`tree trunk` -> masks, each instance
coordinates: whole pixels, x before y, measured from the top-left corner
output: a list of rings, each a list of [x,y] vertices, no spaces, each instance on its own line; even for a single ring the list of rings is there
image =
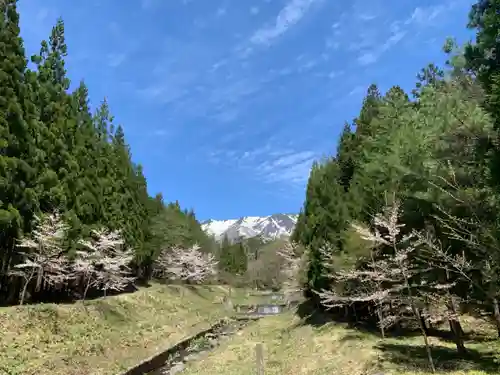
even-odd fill
[[[432,373],[435,373],[435,368],[429,343],[428,338],[425,327],[422,323],[422,320],[420,314],[418,310],[414,304],[413,300],[411,300],[411,307],[416,319],[418,320],[420,330],[424,339],[425,349],[426,347],[426,352],[430,368],[431,368]],[[410,297],[411,299],[411,295],[410,293]]]
[[[408,295],[410,301],[410,305],[415,318],[419,325],[420,330],[424,339],[425,349],[426,347],[426,352],[430,368],[433,374],[435,372],[435,368],[432,356],[432,354],[428,339],[428,335],[427,335],[425,327],[422,323],[422,320],[419,311],[416,306],[413,298],[413,294],[411,289],[408,277],[404,274],[405,280],[405,285]]]
[[[383,316],[382,307],[380,306],[377,307],[377,312],[379,323],[380,330],[382,339],[386,338],[385,337],[385,332],[383,322]]]
[[[428,297],[425,297],[425,307],[427,311],[428,316],[430,316],[431,310],[429,301]],[[427,323],[428,330],[433,330],[433,326],[431,321],[428,318]]]
[[[425,327],[423,326],[419,311],[418,310],[414,305],[412,300],[411,305],[412,310],[416,317],[419,324],[419,327],[423,336],[428,360],[432,373],[435,373],[435,368],[429,343],[428,338]]]
[[[26,279],[23,286],[20,296],[20,303],[18,304],[23,305],[24,303],[26,294],[30,279]]]
[[[402,333],[402,329],[400,320],[398,318],[394,324],[395,329],[397,334],[399,335]],[[394,317],[398,316],[393,304],[391,300],[389,303],[389,304],[391,315]]]
[[[23,305],[24,303],[25,297],[27,289],[27,287],[29,283],[30,282],[26,281],[25,282],[20,295],[20,303],[18,304]]]
[[[427,335],[429,336],[429,331],[426,320],[421,311],[419,310],[420,321],[422,326],[424,329]]]
[[[457,349],[458,353],[462,355],[466,354],[466,350],[463,337],[464,333],[461,324],[457,317],[457,310],[455,301],[452,295],[449,297],[448,310],[450,313],[449,323],[451,331],[452,332]]]
[[[467,351],[466,350],[463,337],[464,336],[464,332],[460,323],[458,319],[457,308],[454,296],[448,291],[447,296],[448,296],[447,307],[450,317],[448,318],[451,332],[452,332],[457,349],[457,352],[461,355],[465,355]],[[449,281],[450,278],[448,269],[446,269],[446,281]]]
[[[86,284],[83,295],[83,301],[85,301],[88,290],[90,286],[91,281],[90,277]]]
[[[494,317],[495,322],[497,329],[498,337],[500,337],[500,312],[498,300],[495,296],[492,300],[493,305]]]
[[[25,283],[22,289],[20,297],[20,305],[23,305],[24,303],[25,298],[28,286],[34,275],[35,271],[35,270],[33,267],[32,270],[29,276],[29,278],[25,279]]]
[[[465,355],[467,352],[464,343],[461,326],[459,321],[455,319],[450,319],[449,322],[451,330],[453,334],[455,343],[457,348],[457,352],[461,355]]]

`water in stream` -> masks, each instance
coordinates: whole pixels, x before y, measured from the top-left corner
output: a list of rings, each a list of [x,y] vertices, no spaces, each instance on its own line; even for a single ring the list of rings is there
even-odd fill
[[[212,331],[197,339],[192,341],[187,348],[178,352],[170,357],[163,366],[153,371],[148,373],[148,375],[172,375],[177,374],[184,370],[186,363],[200,359],[222,343],[225,340],[250,323],[254,319],[240,319],[238,320],[231,320],[228,324],[216,328]]]
[[[287,305],[281,304],[261,304],[259,305],[245,305],[235,306],[236,319],[231,319],[226,322],[219,323],[203,333],[201,333],[194,338],[185,341],[170,349],[166,352],[161,353],[148,363],[144,363],[133,369],[128,371],[125,375],[173,375],[182,372],[188,362],[199,360],[205,356],[224,341],[253,321],[257,320],[267,315],[274,315],[282,313],[286,309]],[[169,352],[173,353],[169,356]],[[152,368],[156,369],[149,371]]]

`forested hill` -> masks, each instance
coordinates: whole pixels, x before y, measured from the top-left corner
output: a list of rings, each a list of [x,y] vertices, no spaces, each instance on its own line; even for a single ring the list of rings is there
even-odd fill
[[[393,327],[410,304],[417,318],[424,316],[432,320],[436,311],[429,311],[430,301],[442,307],[450,321],[460,351],[463,345],[456,316],[459,306],[475,305],[494,318],[500,334],[499,288],[500,284],[500,172],[499,168],[500,75],[498,31],[500,26],[500,1],[479,1],[472,7],[468,27],[476,32],[476,40],[459,47],[451,38],[444,43],[444,51],[449,59],[445,67],[429,64],[418,74],[415,89],[409,94],[396,85],[383,94],[375,84],[369,87],[358,116],[350,124],[346,124],[339,140],[336,155],[313,166],[308,183],[305,202],[292,238],[308,248],[308,288],[326,306],[358,308],[358,317],[365,315],[379,322],[382,330],[388,318],[388,325]],[[416,305],[427,307],[419,314]],[[376,306],[371,311],[366,305]]]
[[[90,108],[88,90],[83,80],[74,91],[69,91],[70,81],[65,68],[65,59],[68,54],[63,21],[59,20],[46,40],[42,41],[39,54],[30,57],[34,68],[28,70],[27,59],[20,34],[19,17],[14,0],[0,1],[0,281],[0,300],[16,299],[22,281],[12,268],[22,260],[21,250],[16,245],[19,238],[30,234],[38,216],[58,211],[69,229],[64,248],[70,256],[77,250],[79,239],[88,238],[93,229],[105,228],[110,231],[119,230],[128,248],[133,249],[133,266],[136,276],[147,278],[160,242],[172,245],[189,245],[195,242],[210,246],[193,212],[182,210],[178,203],[165,205],[160,194],[155,197],[148,196],[146,181],[141,166],[133,162],[122,126],[115,123],[106,98],[94,109]]]

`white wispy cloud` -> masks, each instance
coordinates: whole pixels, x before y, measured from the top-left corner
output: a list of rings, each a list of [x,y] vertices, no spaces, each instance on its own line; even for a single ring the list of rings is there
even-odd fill
[[[437,19],[441,17],[449,17],[451,16],[449,12],[457,11],[460,7],[465,6],[467,9],[470,5],[469,0],[444,0],[440,3],[435,5],[425,6],[419,6],[415,7],[413,11],[409,17],[403,22],[406,25],[413,25],[422,28],[427,27],[438,24]]]
[[[122,63],[126,61],[127,55],[124,53],[111,53],[107,55],[107,62],[108,66],[112,67],[112,68],[120,66]]]
[[[312,164],[317,157],[316,153],[310,150],[294,150],[288,147],[279,147],[268,142],[261,147],[243,152],[238,159],[238,167],[244,169],[253,174],[259,180],[266,183],[283,183],[292,186],[300,185],[306,182],[309,175],[310,169]]]
[[[269,141],[259,147],[245,150],[239,149],[219,149],[215,151],[208,151],[206,158],[215,164],[224,164],[230,167],[244,171],[246,175],[251,176],[262,183],[271,184],[280,184],[288,188],[302,188],[307,181],[312,164],[318,158],[318,154],[310,150],[296,150],[292,147],[288,147],[281,141],[279,145]]]
[[[365,85],[356,85],[348,94],[348,96],[351,96],[360,95],[364,93],[366,89]]]
[[[408,31],[407,29],[401,27],[399,21],[395,21],[390,24],[389,32],[389,36],[383,41],[379,41],[378,43],[374,43],[376,47],[367,50],[365,49],[358,57],[358,63],[361,65],[368,65],[377,62],[380,57],[387,51],[397,44],[407,35]]]
[[[362,13],[358,15],[358,18],[362,21],[370,21],[375,19],[379,16],[376,14],[366,13]]]
[[[264,161],[257,168],[257,174],[263,178],[265,182],[272,183],[285,183],[291,185],[303,184],[307,181],[311,167],[316,158],[315,152],[310,151],[298,151],[300,152],[293,153]]]
[[[250,13],[253,15],[257,15],[260,11],[259,7],[254,6],[250,8]]]
[[[419,24],[424,25],[432,21],[445,9],[445,5],[439,5],[431,7],[424,8],[420,7],[416,7],[410,17],[405,23],[410,23],[414,22]]]
[[[319,0],[291,0],[279,13],[276,18],[274,25],[261,28],[254,33],[250,39],[251,42],[255,44],[268,44],[283,34],[291,27],[296,24],[302,19],[313,4]]]
[[[21,29],[24,36],[28,35],[39,42],[40,40],[47,39],[51,29],[54,25],[58,16],[60,15],[60,10],[54,7],[55,4],[51,3],[51,4],[40,3],[40,6],[36,7],[35,1],[22,1],[18,3],[18,10],[20,14]]]
[[[279,157],[272,162],[272,166],[276,168],[290,167],[311,159],[315,154],[311,151],[303,151],[295,153]]]
[[[160,137],[164,137],[170,134],[169,133],[167,130],[163,129],[157,129],[150,133],[154,136]]]
[[[339,71],[334,70],[330,72],[329,71],[328,75],[327,75],[329,79],[333,79],[343,75],[345,74],[345,72],[341,70]]]
[[[49,9],[45,8],[41,8],[37,13],[35,19],[36,17],[36,21],[40,22],[44,22],[47,18],[49,15]]]
[[[364,50],[358,57],[358,61],[360,65],[367,65],[375,63],[383,54],[397,44],[409,34],[410,30],[414,30],[418,34],[422,30],[438,23],[438,18],[442,17],[459,5],[465,0],[447,0],[439,4],[428,6],[416,6],[410,16],[402,20],[396,20],[390,24],[390,34],[383,43],[379,43],[377,47],[369,50]]]
[[[269,154],[272,150],[271,143],[267,143],[262,146],[253,148],[254,149],[244,151],[241,156],[241,161],[244,165],[246,163],[252,162],[265,155]]]
[[[379,54],[375,54],[374,52],[370,51],[369,51],[361,54],[358,58],[358,60],[359,64],[363,65],[367,65],[375,63],[378,60]]]
[[[344,49],[348,51],[357,53],[357,61],[359,65],[364,66],[375,64],[384,54],[404,40],[408,43],[417,42],[417,37],[433,26],[439,26],[445,15],[451,17],[451,14],[461,8],[467,7],[468,0],[442,0],[433,5],[419,5],[414,7],[411,12],[398,19],[392,19],[383,12],[384,2],[375,0],[369,3],[364,0],[357,0],[353,5],[351,10],[355,17],[345,17],[342,13],[332,25],[332,34],[325,39],[325,48],[330,49]],[[381,18],[381,20],[375,24],[370,21]]]

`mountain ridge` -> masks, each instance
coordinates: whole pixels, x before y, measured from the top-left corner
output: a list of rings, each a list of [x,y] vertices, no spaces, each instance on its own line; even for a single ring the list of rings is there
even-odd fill
[[[283,237],[289,237],[295,227],[298,216],[297,214],[283,214],[279,213],[266,216],[244,216],[237,219],[219,220],[210,219],[201,223],[202,229],[208,234],[212,236],[218,241],[222,240],[226,236],[232,242],[236,241],[242,238],[246,239],[248,238],[260,236],[265,239],[271,240]]]

